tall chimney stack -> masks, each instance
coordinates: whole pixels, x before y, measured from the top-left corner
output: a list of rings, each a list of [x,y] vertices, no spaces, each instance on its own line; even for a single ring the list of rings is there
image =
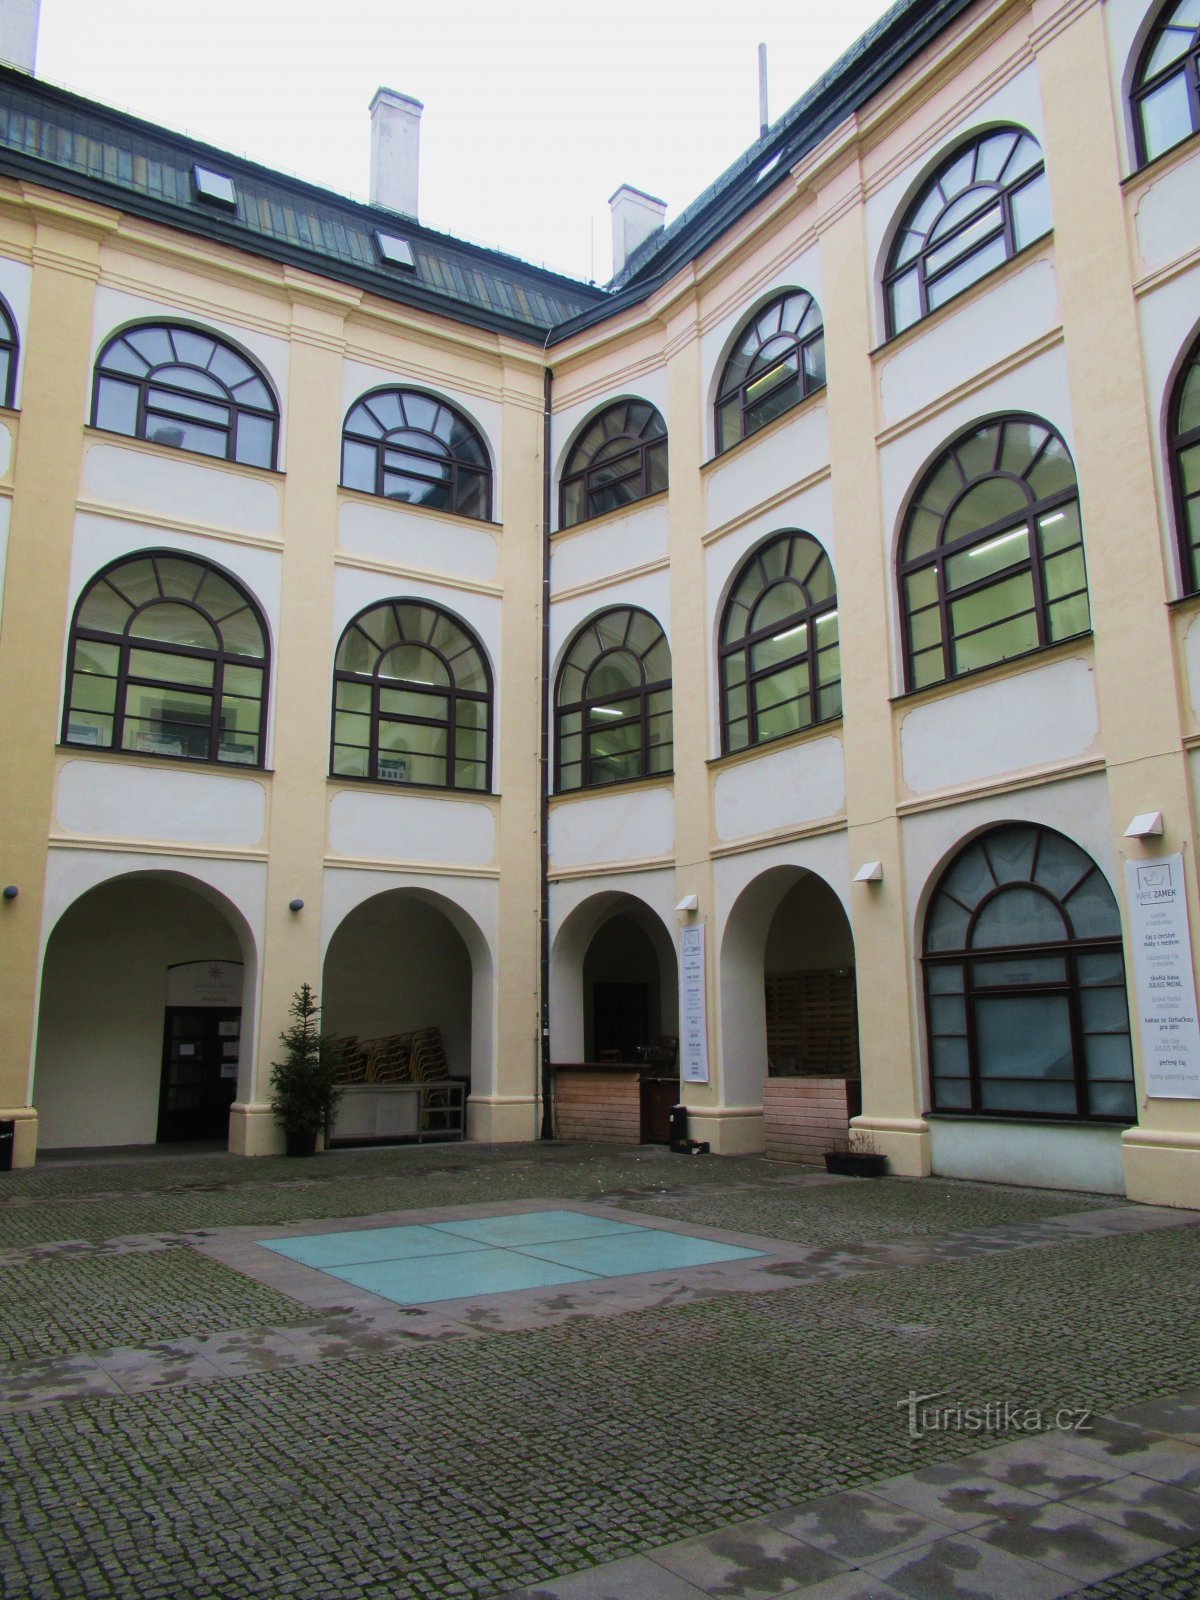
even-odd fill
[[[617,275],[637,249],[654,233],[663,226],[667,207],[666,203],[625,183],[609,199],[612,218],[613,256],[613,276]]]
[[[419,161],[419,129],[423,106],[420,101],[385,87],[379,87],[370,105],[371,123],[370,203],[413,218],[417,218]]]
[[[0,61],[32,75],[35,69],[40,0],[0,0]]]

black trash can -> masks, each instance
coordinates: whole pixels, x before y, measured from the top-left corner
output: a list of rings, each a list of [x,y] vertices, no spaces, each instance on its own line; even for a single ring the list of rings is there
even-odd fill
[[[688,1146],[688,1111],[686,1105],[676,1104],[670,1112],[670,1149],[674,1152],[686,1151]]]
[[[15,1137],[15,1120],[0,1120],[0,1172],[12,1171],[13,1155]]]

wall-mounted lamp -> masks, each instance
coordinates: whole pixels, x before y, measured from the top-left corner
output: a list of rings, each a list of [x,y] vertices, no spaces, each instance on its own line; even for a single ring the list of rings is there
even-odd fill
[[[1125,831],[1125,837],[1132,838],[1141,838],[1153,836],[1160,836],[1164,833],[1163,816],[1161,810],[1139,814],[1134,816]]]
[[[2,893],[4,899],[10,901],[15,899],[19,893],[18,887],[10,884],[3,889]]]
[[[695,894],[690,894],[683,897],[677,905],[675,909],[677,913],[694,913],[698,908],[698,896]]]
[[[878,861],[868,861],[861,866],[854,876],[853,882],[877,882],[883,879],[883,870],[882,863]]]
[[[289,903],[289,908],[292,912],[296,913],[302,910],[305,903],[302,898],[297,897],[292,899]]]

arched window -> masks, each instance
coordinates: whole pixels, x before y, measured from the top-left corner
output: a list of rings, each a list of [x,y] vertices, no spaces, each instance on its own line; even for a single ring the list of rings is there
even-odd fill
[[[1061,438],[1045,423],[1028,416],[1007,416],[971,428],[941,452],[921,479],[907,510],[899,548],[899,573],[908,689],[918,689],[1087,632],[1090,618],[1076,480],[1072,460]]]
[[[1000,827],[980,837],[962,851],[941,878],[926,915],[923,959],[934,1109],[947,1112],[1132,1121],[1136,1115],[1119,911],[1109,884],[1089,856],[1063,836],[1042,827],[1024,824]]]
[[[826,384],[823,327],[820,310],[812,296],[803,291],[791,291],[770,302],[751,317],[739,335],[722,373],[715,407],[717,453],[722,452],[759,429]]]
[[[195,327],[171,324],[143,324],[126,329],[105,344],[96,363],[91,423],[97,428],[251,466],[275,467],[279,409],[264,376],[243,354],[229,344]]]
[[[837,602],[834,575],[824,548],[806,532],[782,532],[754,551],[737,575],[723,614],[719,649],[723,748],[727,753],[775,739],[842,714]]]
[[[1139,165],[1149,162],[1200,129],[1200,9],[1194,0],[1175,0],[1165,6],[1142,51],[1133,80],[1132,101]]]
[[[345,487],[411,504],[481,520],[491,519],[491,468],[486,446],[478,430],[449,404],[422,393],[395,388],[378,390],[361,398],[348,412],[343,433],[341,484]]]
[[[563,791],[639,778],[673,770],[673,747],[670,650],[660,625],[648,613],[629,606],[604,612],[581,627],[570,643],[559,675],[556,700],[558,790]]]
[[[1042,152],[1035,138],[1019,128],[1005,128],[978,136],[946,159],[922,187],[901,221],[890,253],[884,283],[888,336],[896,335],[957,295],[1050,229],[1049,201]]]
[[[355,617],[343,633],[336,656],[331,770],[334,775],[487,792],[491,781],[491,675],[479,642],[456,617],[422,600],[397,598],[374,606]]]
[[[0,297],[0,406],[11,408],[14,402],[18,353],[18,340],[15,323],[10,310],[4,300]]]
[[[63,743],[198,760],[262,765],[268,658],[267,632],[257,605],[240,585],[217,568],[179,551],[152,550],[124,558],[101,572],[86,588],[75,611],[69,650]]]
[[[587,425],[570,449],[560,485],[560,526],[565,528],[659,492],[667,487],[667,444],[665,423],[657,410],[646,402],[626,399],[606,408]]]
[[[1177,381],[1170,410],[1169,439],[1171,470],[1176,506],[1176,521],[1181,553],[1183,579],[1189,593],[1200,591],[1200,341],[1196,342]]]

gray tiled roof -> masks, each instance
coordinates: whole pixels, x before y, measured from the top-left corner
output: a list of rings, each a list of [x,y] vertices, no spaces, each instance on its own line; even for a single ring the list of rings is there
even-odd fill
[[[98,105],[8,69],[0,68],[0,171],[31,178],[268,256],[288,260],[309,270],[362,285],[379,294],[529,338],[543,336],[549,328],[603,302],[604,291],[420,226],[412,219],[358,203]],[[193,195],[192,166],[198,162],[233,178],[237,189],[237,211],[221,212]],[[403,236],[413,248],[415,272],[381,265],[372,238],[377,229]]]

